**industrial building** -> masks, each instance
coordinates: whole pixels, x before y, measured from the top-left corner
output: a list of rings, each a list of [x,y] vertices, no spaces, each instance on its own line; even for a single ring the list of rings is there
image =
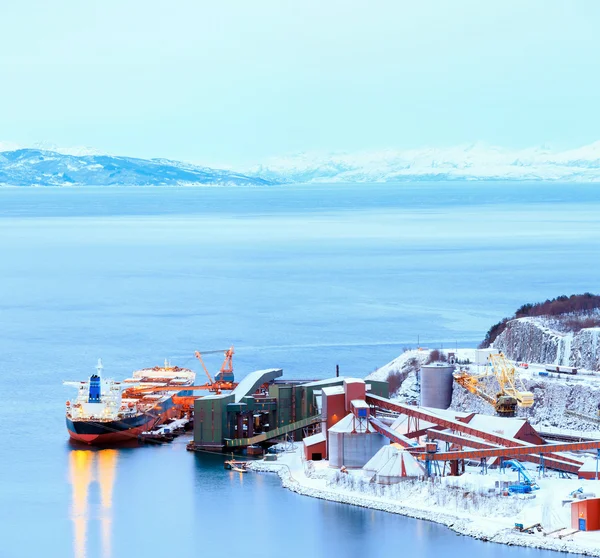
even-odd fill
[[[196,399],[194,403],[194,438],[187,448],[191,450],[229,450],[251,446],[273,444],[290,433],[297,441],[319,429],[323,421],[323,407],[324,393],[331,389],[341,391],[344,399],[343,385],[350,385],[350,394],[359,394],[364,402],[366,392],[388,397],[388,382],[354,380],[341,377],[315,381],[297,380],[281,380],[283,372],[280,368],[252,372],[243,379],[230,394],[216,394]],[[325,457],[324,449],[317,449],[313,453]],[[339,408],[340,418],[346,414]]]
[[[316,461],[327,459],[331,468],[358,469],[377,463],[376,455],[387,458],[383,467],[369,472],[376,483],[391,484],[404,477],[441,474],[457,475],[464,471],[466,462],[481,464],[483,471],[488,466],[503,467],[505,462],[515,458],[534,463],[541,467],[586,477],[596,473],[580,459],[564,454],[568,451],[600,450],[600,441],[584,441],[576,443],[547,444],[527,420],[458,412],[445,409],[451,383],[450,366],[423,367],[421,374],[424,401],[438,407],[407,405],[388,399],[388,382],[339,377],[315,381],[283,380],[281,368],[254,372],[245,377],[230,394],[213,394],[194,401],[194,437],[188,449],[230,451],[252,447],[253,451],[284,440],[289,434],[297,441],[303,440],[304,459]]]
[[[481,465],[483,472],[489,466],[505,467],[505,463],[515,464],[515,458],[564,473],[591,476],[591,465],[584,465],[583,460],[564,454],[592,449],[600,452],[600,441],[595,440],[572,443],[548,444],[525,419],[498,417],[404,404],[375,394],[365,380],[345,379],[340,385],[326,386],[321,391],[321,436],[308,439],[304,446],[306,460],[315,453],[322,458],[324,448],[331,467],[348,469],[364,468],[371,472],[374,482],[390,484],[403,477],[425,475],[458,475],[465,470],[465,462]],[[379,462],[377,456],[383,456],[380,469],[372,469]],[[390,443],[395,445],[399,453],[390,453]]]

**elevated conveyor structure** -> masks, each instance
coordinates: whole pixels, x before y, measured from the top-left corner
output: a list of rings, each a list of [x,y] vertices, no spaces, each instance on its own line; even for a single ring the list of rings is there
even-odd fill
[[[502,447],[479,440],[450,433],[446,431],[442,431],[435,429],[431,429],[427,432],[428,438],[433,440],[444,441],[458,446],[462,448],[485,449],[496,449]],[[577,473],[583,462],[562,456],[558,459],[545,456],[543,459],[543,464],[547,467],[555,469],[560,471],[572,473]],[[530,462],[541,465],[542,461],[539,455],[528,454],[521,456],[521,460]]]
[[[321,415],[316,415],[311,417],[259,434],[250,438],[228,439],[225,440],[225,444],[226,448],[236,448],[245,447],[263,442],[271,439],[276,438],[314,424],[320,423],[322,419]]]
[[[376,431],[392,441],[393,442],[398,444],[405,448],[410,448],[414,449],[421,448],[417,442],[395,431],[373,416],[369,418],[369,423],[373,428]]]
[[[475,451],[460,451],[429,453],[421,455],[420,458],[435,461],[453,461],[469,459],[480,459],[494,457],[519,457],[523,460],[545,465],[547,467],[570,473],[577,473],[584,462],[561,455],[556,455],[556,451],[579,451],[587,449],[600,449],[600,441],[590,442],[583,442],[579,444],[558,444],[536,445],[512,438],[474,428],[467,423],[443,417],[425,409],[400,403],[375,395],[367,394],[366,401],[373,406],[406,415],[415,419],[415,430],[419,430],[419,421],[436,424],[436,427],[427,428],[425,433],[432,438],[446,441],[465,447],[476,447]],[[444,429],[459,433],[464,436],[459,436],[450,432],[440,432]]]
[[[533,452],[540,455],[551,454],[558,451],[571,451],[600,450],[600,441],[594,441],[592,442],[581,442],[541,445],[534,448],[529,446],[521,447],[498,448],[484,449],[469,451],[461,451],[439,452],[429,454],[427,458],[434,461],[449,461],[459,459],[477,459],[493,457],[516,457],[525,456]]]

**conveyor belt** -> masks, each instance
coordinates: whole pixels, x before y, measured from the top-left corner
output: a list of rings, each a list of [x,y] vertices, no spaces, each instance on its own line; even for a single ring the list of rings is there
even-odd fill
[[[315,416],[292,423],[257,435],[249,438],[227,439],[225,445],[227,448],[234,447],[245,447],[259,443],[270,439],[275,438],[294,431],[299,430],[307,426],[318,423],[322,421],[322,415],[315,415]]]

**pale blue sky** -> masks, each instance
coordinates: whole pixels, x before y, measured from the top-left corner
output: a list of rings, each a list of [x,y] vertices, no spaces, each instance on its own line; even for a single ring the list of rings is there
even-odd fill
[[[448,146],[477,140],[516,148],[547,143],[557,147],[577,146],[600,139],[600,1],[440,1],[436,2],[299,0],[247,1],[31,1],[3,1],[0,7],[0,140],[27,143],[43,141],[63,146],[84,145],[120,154],[177,158],[212,164],[241,165],[275,155],[308,150],[359,150],[395,147]]]

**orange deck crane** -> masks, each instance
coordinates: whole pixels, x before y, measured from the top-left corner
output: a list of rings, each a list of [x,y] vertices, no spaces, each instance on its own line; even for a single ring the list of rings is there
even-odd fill
[[[220,394],[224,391],[233,390],[238,385],[234,380],[232,358],[234,354],[234,348],[232,345],[228,350],[206,351],[203,353],[196,351],[194,356],[199,360],[208,379],[208,383],[200,385],[188,386],[163,386],[141,387],[135,387],[127,388],[137,395],[169,391],[193,391],[206,390],[216,394]],[[223,352],[225,357],[219,371],[213,379],[208,371],[202,358],[202,355],[220,353]],[[193,409],[194,401],[198,396],[182,396],[174,395],[173,398],[174,403],[188,409]]]
[[[195,351],[195,357],[199,360],[204,371],[208,379],[208,385],[211,386],[210,391],[214,391],[216,393],[221,393],[222,390],[233,390],[238,385],[234,381],[232,358],[234,354],[234,348],[232,345],[228,350],[205,351],[204,355],[223,352],[225,357],[220,369],[213,380],[205,365],[200,351]]]

